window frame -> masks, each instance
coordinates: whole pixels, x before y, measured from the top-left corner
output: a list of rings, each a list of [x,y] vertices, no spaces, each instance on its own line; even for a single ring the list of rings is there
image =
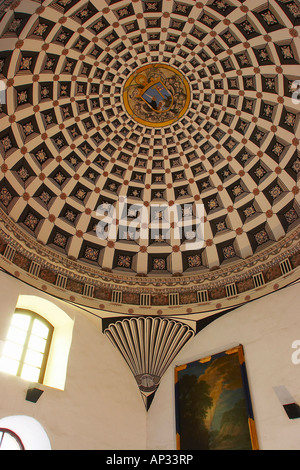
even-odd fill
[[[47,336],[45,349],[43,353],[43,358],[42,363],[40,369],[40,373],[36,383],[42,384],[44,379],[47,365],[52,338],[53,336],[54,326],[48,321],[43,317],[35,312],[27,309],[16,308],[13,315],[20,314],[30,316],[30,320],[25,339],[21,356],[19,360],[19,363],[17,371],[14,375],[21,378],[22,370],[25,363],[25,359],[32,331],[34,320],[38,320],[46,326],[49,330],[48,336]]]
[[[23,443],[19,436],[13,431],[11,429],[5,428],[0,427],[0,449],[1,451],[2,442],[5,434],[9,434],[10,436],[14,438],[18,445],[20,449],[18,450],[25,450],[24,444]],[[2,432],[2,437],[1,435]]]

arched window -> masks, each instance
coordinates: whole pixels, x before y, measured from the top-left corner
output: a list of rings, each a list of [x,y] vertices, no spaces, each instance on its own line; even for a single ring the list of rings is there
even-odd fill
[[[18,435],[9,429],[4,428],[0,428],[0,450],[25,450],[25,449],[21,440]]]
[[[8,325],[9,330],[7,338],[0,338],[0,372],[6,372],[21,377],[30,382],[37,382],[49,387],[64,390],[67,373],[68,360],[72,339],[74,319],[55,303],[39,296],[20,294],[16,305],[14,314]]]
[[[50,441],[46,432],[42,425],[34,418],[24,415],[14,415],[12,416],[8,416],[0,419],[0,450],[51,450],[51,446]]]
[[[33,382],[43,383],[45,371],[53,330],[53,326],[42,317],[31,311],[26,310],[17,309],[13,315],[7,338],[0,361],[0,370],[20,377],[26,380]]]

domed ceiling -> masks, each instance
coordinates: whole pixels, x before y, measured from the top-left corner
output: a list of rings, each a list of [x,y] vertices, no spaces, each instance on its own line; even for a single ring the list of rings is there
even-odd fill
[[[297,1],[218,0],[196,1],[150,0],[58,0],[9,2],[3,0],[0,26],[0,78],[5,89],[1,93],[0,136],[1,172],[0,176],[1,266],[15,276],[41,289],[80,304],[125,313],[148,312],[159,315],[166,311],[189,313],[213,310],[248,301],[298,278],[299,252],[299,101],[297,91],[300,83],[299,48],[300,7]]]

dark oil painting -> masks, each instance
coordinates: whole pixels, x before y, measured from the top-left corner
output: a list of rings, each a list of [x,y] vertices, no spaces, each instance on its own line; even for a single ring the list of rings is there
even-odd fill
[[[227,351],[193,362],[175,368],[175,389],[177,449],[184,450],[247,450],[258,449],[258,446],[253,415],[246,371],[243,349],[241,345]]]

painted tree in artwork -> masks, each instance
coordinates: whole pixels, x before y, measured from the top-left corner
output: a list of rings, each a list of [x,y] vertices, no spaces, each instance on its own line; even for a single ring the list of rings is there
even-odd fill
[[[180,444],[181,450],[212,450],[216,449],[229,450],[244,450],[252,448],[251,440],[249,432],[246,397],[244,391],[238,351],[230,351],[230,353],[217,355],[202,363],[198,361],[179,371],[178,390],[178,409]]]
[[[187,449],[200,450],[207,449],[209,444],[209,431],[205,424],[205,419],[208,411],[212,404],[212,399],[210,396],[210,387],[206,382],[202,381],[198,382],[198,376],[186,374],[179,381],[179,401],[180,405],[179,412],[179,421],[186,423],[180,437],[181,449]]]

